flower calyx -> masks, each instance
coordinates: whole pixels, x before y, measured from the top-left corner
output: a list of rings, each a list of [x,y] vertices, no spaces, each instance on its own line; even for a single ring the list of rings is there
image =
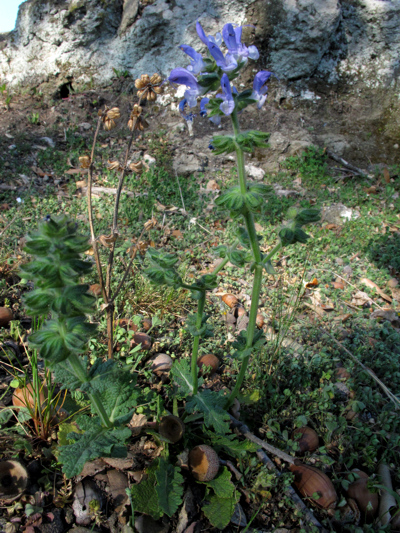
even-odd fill
[[[136,104],[135,104],[131,112],[129,121],[128,122],[128,128],[132,131],[136,130],[137,131],[142,131],[149,126],[148,122],[142,117],[142,113],[143,109],[140,105]]]
[[[115,121],[119,119],[121,115],[120,111],[118,107],[111,108],[111,109],[105,106],[104,110],[99,110],[98,115],[101,119],[103,123],[105,131],[110,131],[116,127],[116,123]]]
[[[159,74],[155,73],[151,77],[147,74],[142,74],[141,77],[135,80],[135,86],[138,90],[137,94],[140,99],[146,99],[153,102],[156,100],[158,94],[162,94],[163,90],[162,84],[162,78]]]

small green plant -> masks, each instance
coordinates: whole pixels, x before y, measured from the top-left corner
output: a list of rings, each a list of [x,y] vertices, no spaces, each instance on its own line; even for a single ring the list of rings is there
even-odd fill
[[[0,90],[3,95],[6,90],[7,90],[6,83],[4,83],[0,86]]]
[[[40,120],[40,117],[38,111],[37,113],[33,112],[28,118],[28,120],[31,124],[35,125],[39,124]]]
[[[79,283],[80,278],[91,270],[91,264],[79,256],[90,247],[87,237],[78,234],[76,224],[63,216],[50,218],[39,225],[39,230],[27,237],[26,250],[34,259],[22,269],[22,276],[34,282],[35,289],[25,296],[25,305],[30,314],[37,317],[51,315],[36,332],[32,333],[29,338],[30,344],[40,351],[40,355],[55,374],[55,379],[65,388],[82,391],[90,400],[93,416],[81,415],[75,419],[81,431],[67,435],[71,443],[60,447],[58,457],[68,478],[79,474],[85,462],[100,456],[112,456],[123,457],[126,453],[124,443],[132,433],[124,425],[131,417],[139,395],[133,375],[113,361],[102,362],[99,358],[91,368],[87,370],[87,359],[80,356],[85,350],[89,340],[96,330],[96,325],[87,321],[87,315],[93,312],[96,299],[87,292],[88,286]]]
[[[128,70],[121,70],[114,68],[113,67],[113,71],[115,75],[118,78],[122,78],[120,77],[126,78],[130,76],[130,74]]]

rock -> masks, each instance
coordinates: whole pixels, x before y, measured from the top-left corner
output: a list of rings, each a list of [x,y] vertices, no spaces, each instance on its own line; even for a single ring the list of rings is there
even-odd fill
[[[321,221],[327,223],[338,225],[341,225],[347,221],[352,220],[359,218],[360,214],[357,210],[348,208],[342,204],[333,204],[330,206],[322,209],[321,217]]]
[[[89,504],[94,500],[99,502],[101,509],[103,502],[103,497],[95,482],[88,478],[87,478],[77,484],[75,488],[74,499],[72,506],[76,519],[76,523],[79,525],[89,525],[92,521]]]
[[[269,149],[280,154],[285,152],[288,148],[290,144],[289,139],[279,132],[273,132],[268,139]]]
[[[245,167],[247,175],[247,177],[252,178],[258,181],[260,181],[264,178],[265,172],[264,170],[251,164],[245,165]]]
[[[123,13],[121,22],[119,30],[120,33],[124,33],[127,29],[127,28],[133,24],[137,16],[139,5],[139,0],[124,0]]]
[[[285,189],[279,184],[273,184],[273,188],[275,192],[276,195],[280,197],[294,197],[299,196],[299,192],[298,191]]]
[[[311,140],[312,139],[308,140],[295,140],[291,141],[290,145],[287,151],[287,155],[290,156],[299,155],[313,144]]]
[[[51,138],[47,137],[42,137],[39,139],[47,143],[50,147],[54,148],[55,147],[55,143]]]
[[[335,259],[335,263],[340,266],[344,264],[344,260],[342,258],[338,257],[336,258]]]
[[[237,526],[244,527],[247,525],[247,519],[242,507],[239,503],[237,503],[232,517],[231,519],[231,523]]]
[[[152,156],[148,154],[144,154],[144,157],[143,157],[145,164],[147,164],[148,167],[154,167],[156,163],[156,159]]]
[[[206,156],[198,157],[193,154],[183,154],[181,153],[174,158],[173,165],[174,170],[177,172],[178,176],[188,177],[196,171],[203,172],[208,163],[208,159]]]
[[[90,130],[92,127],[93,126],[89,123],[85,122],[79,124],[79,129],[86,131]]]
[[[319,135],[317,138],[322,145],[328,149],[334,152],[336,155],[341,156],[345,153],[345,151],[351,149],[350,145],[347,141],[345,136],[341,135],[333,134],[327,134],[323,135]]]

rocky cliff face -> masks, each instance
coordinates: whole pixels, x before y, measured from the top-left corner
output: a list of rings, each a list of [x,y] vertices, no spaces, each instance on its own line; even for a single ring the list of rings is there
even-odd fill
[[[259,67],[271,70],[280,78],[280,84],[274,96],[278,105],[287,105],[288,109],[301,105],[314,105],[314,110],[324,102],[324,118],[330,115],[329,109],[345,113],[354,128],[379,137],[381,146],[389,144],[396,150],[400,142],[400,0],[28,0],[21,5],[15,30],[0,37],[0,81],[10,87],[33,86],[47,89],[52,94],[66,83],[72,83],[75,89],[109,84],[114,75],[124,73],[134,78],[145,72],[167,75],[173,67],[188,65],[185,56],[177,47],[183,43],[199,48],[200,43],[195,32],[195,20],[200,20],[207,34],[214,34],[227,22],[250,25],[246,29],[246,42],[256,44],[261,52]]]

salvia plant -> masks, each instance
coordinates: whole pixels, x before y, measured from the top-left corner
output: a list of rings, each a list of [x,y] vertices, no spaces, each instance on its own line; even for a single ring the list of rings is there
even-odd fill
[[[186,90],[179,108],[185,120],[192,121],[195,115],[190,111],[200,101],[200,114],[217,124],[225,117],[232,119],[232,135],[215,135],[209,145],[216,154],[236,152],[238,183],[221,194],[215,202],[218,206],[229,211],[237,226],[235,243],[217,246],[216,252],[220,260],[214,271],[188,283],[180,274],[177,257],[160,249],[149,248],[147,252],[148,266],[144,272],[153,283],[188,290],[197,304],[197,311],[187,318],[186,329],[194,337],[191,359],[182,358],[174,362],[164,392],[175,416],[179,413],[187,428],[191,421],[196,421],[195,429],[185,432],[183,446],[208,442],[218,453],[222,451],[233,457],[240,457],[255,448],[249,441],[239,442],[231,430],[228,410],[242,387],[250,359],[265,342],[263,331],[255,326],[263,275],[274,275],[273,258],[282,249],[296,243],[305,243],[309,237],[303,228],[307,224],[319,220],[318,210],[291,208],[279,233],[279,240],[269,253],[260,250],[261,236],[256,233],[254,217],[267,204],[271,189],[263,184],[250,182],[246,177],[244,154],[267,146],[268,133],[253,130],[241,132],[238,115],[249,105],[255,105],[260,109],[267,98],[267,84],[272,75],[270,71],[260,71],[255,76],[252,88],[239,93],[233,84],[249,59],[256,60],[259,55],[256,46],[245,46],[241,41],[242,28],[226,23],[220,35],[207,36],[198,22],[196,32],[208,51],[204,56],[185,44],[180,47],[191,59],[188,68],[175,68],[168,77],[171,84],[186,86]],[[126,452],[125,443],[132,433],[126,426],[140,397],[132,372],[114,360],[96,361],[91,367],[84,355],[89,338],[95,334],[95,326],[86,318],[94,311],[95,299],[88,292],[88,286],[80,283],[80,279],[89,272],[91,265],[80,257],[90,246],[86,237],[79,235],[74,223],[61,216],[40,224],[39,230],[28,238],[26,249],[34,258],[24,269],[24,276],[33,280],[35,289],[26,296],[26,305],[32,316],[48,316],[40,330],[30,335],[30,341],[54,371],[56,380],[65,388],[84,391],[90,401],[92,413],[76,417],[77,430],[68,435],[70,444],[60,447],[58,457],[68,477],[78,474],[86,461],[101,456],[123,456]],[[204,378],[198,375],[198,355],[201,339],[213,335],[206,312],[206,294],[218,286],[217,275],[229,262],[240,267],[248,266],[253,274],[251,305],[247,329],[241,332],[234,343],[234,357],[240,361],[240,370],[231,393],[203,388]],[[150,465],[142,482],[131,487],[130,498],[134,511],[149,513],[156,519],[165,514],[172,516],[182,502],[183,492],[181,471],[170,459],[180,451],[168,438],[157,436],[165,443],[163,453]],[[132,136],[123,163],[113,163],[121,172],[117,193],[111,234],[97,239],[109,249],[106,278],[104,282],[91,210],[91,188],[94,166],[94,148],[101,122],[106,129],[112,129],[120,115],[118,108],[106,109],[100,112],[91,156],[83,156],[81,163],[89,169],[88,193],[91,240],[108,318],[109,356],[112,356],[112,321],[115,298],[125,278],[125,273],[116,290],[111,294],[111,272],[118,233],[117,222],[119,197],[128,167],[128,157]],[[206,481],[204,512],[214,526],[222,530],[229,522],[239,497],[227,468],[221,468],[216,478]],[[160,89],[160,78],[141,77],[136,83],[139,98],[154,100]],[[134,107],[128,123],[133,132],[144,129],[144,120],[140,103]],[[167,412],[159,401],[159,415]],[[203,426],[199,432],[199,419]]]
[[[25,296],[25,306],[32,317],[46,317],[40,328],[29,336],[29,343],[40,352],[41,356],[54,373],[56,381],[69,390],[80,390],[85,393],[90,401],[92,415],[82,414],[76,418],[77,431],[68,435],[71,443],[60,447],[58,457],[68,478],[80,473],[86,461],[102,456],[124,457],[126,453],[125,442],[132,434],[125,424],[131,419],[139,394],[133,374],[110,359],[104,363],[99,359],[88,369],[88,357],[82,357],[90,337],[95,334],[96,325],[89,322],[87,317],[94,311],[96,302],[94,296],[88,293],[89,286],[80,283],[81,277],[88,274],[92,267],[91,263],[81,258],[81,254],[90,248],[87,236],[78,235],[76,224],[63,216],[43,221],[36,232],[27,237],[26,250],[34,259],[22,269],[22,276],[33,281],[34,289]]]

